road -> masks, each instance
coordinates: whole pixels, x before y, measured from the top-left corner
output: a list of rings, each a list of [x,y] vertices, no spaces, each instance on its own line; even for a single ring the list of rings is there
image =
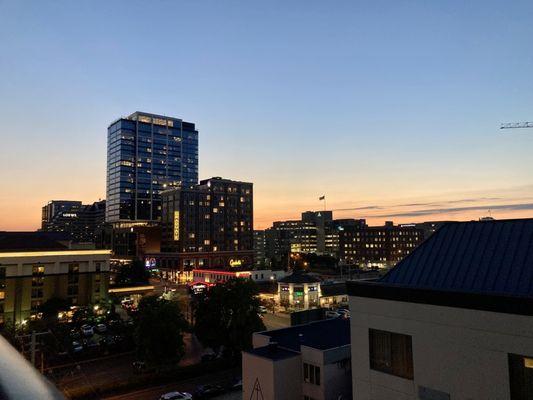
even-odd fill
[[[263,322],[268,330],[278,329],[288,327],[290,326],[290,314],[280,313],[273,314],[271,313],[267,313],[263,315]]]
[[[84,387],[91,388],[108,385],[114,382],[124,381],[135,376],[133,373],[132,363],[136,359],[134,354],[129,353],[103,359],[98,359],[73,365],[69,368],[62,369],[62,372],[57,372],[52,380],[58,388],[68,395],[71,390]],[[194,335],[187,333],[184,338],[186,353],[180,362],[180,366],[186,366],[199,363],[204,350],[199,342]]]
[[[234,369],[222,371],[189,379],[176,383],[155,386],[119,395],[104,397],[104,399],[109,400],[158,400],[161,395],[173,391],[183,391],[192,393],[198,385],[207,384],[223,384],[241,376],[239,368],[234,368]],[[216,398],[220,400],[240,399],[243,395],[239,392],[232,392]]]

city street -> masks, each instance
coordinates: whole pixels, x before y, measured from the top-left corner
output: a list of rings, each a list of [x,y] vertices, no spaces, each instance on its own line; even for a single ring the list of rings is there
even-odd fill
[[[290,315],[285,313],[279,313],[274,314],[270,313],[263,314],[263,322],[267,330],[279,329],[284,328],[290,326]]]
[[[68,395],[71,390],[75,388],[79,390],[80,387],[93,388],[108,385],[114,382],[124,381],[134,376],[132,364],[135,360],[135,356],[133,352],[101,359],[97,359],[86,362],[81,362],[54,374],[54,377],[51,378],[58,388]],[[199,363],[204,349],[194,335],[187,333],[184,337],[186,352],[184,356],[180,362],[180,366],[186,366]]]
[[[173,391],[183,391],[192,393],[198,385],[211,384],[223,384],[235,378],[240,377],[240,371],[238,367],[234,369],[222,371],[189,379],[176,383],[161,385],[134,391],[120,395],[116,395],[103,398],[109,400],[158,400],[161,395]],[[215,398],[217,399],[222,400],[239,399],[243,397],[240,391],[228,393]]]

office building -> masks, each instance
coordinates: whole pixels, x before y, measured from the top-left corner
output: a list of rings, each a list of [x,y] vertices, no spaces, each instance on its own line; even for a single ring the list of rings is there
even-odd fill
[[[42,234],[38,232],[0,232],[0,323],[11,321],[19,323],[30,318],[35,318],[39,316],[39,307],[50,298],[57,297],[67,299],[73,305],[87,305],[97,303],[107,297],[110,253],[108,250],[72,250]]]
[[[107,154],[107,192],[106,221],[118,227],[127,228],[134,222],[142,221],[147,223],[158,221],[161,215],[161,192],[166,189],[196,185],[198,181],[198,133],[194,124],[175,118],[140,112],[136,112],[127,117],[121,118],[110,124],[108,131]]]
[[[339,232],[346,227],[359,227],[366,226],[366,221],[363,219],[333,219],[332,211],[309,211],[302,213],[301,220],[278,221],[273,223],[273,226],[265,231],[265,256],[272,264],[279,267],[289,265],[289,257],[291,253],[298,253],[324,255],[330,256],[338,258],[339,254]]]
[[[373,267],[380,268],[392,266],[402,259],[415,249],[423,240],[423,231],[417,227],[409,226],[395,226],[392,222],[388,222],[383,226],[372,227],[366,226],[346,226],[341,230],[339,230],[339,258],[342,263],[351,265],[355,264],[361,267]]]
[[[349,282],[348,287],[351,316],[353,398],[362,400],[469,399],[498,400],[531,400],[533,386],[533,219],[451,223],[445,225],[378,281]]]
[[[46,232],[64,232],[72,242],[79,243],[83,243],[88,242],[95,243],[100,232],[103,228],[105,217],[105,199],[91,204],[84,204],[80,201],[74,201],[52,200],[42,207],[42,212],[41,231]]]
[[[267,244],[266,235],[264,230],[254,230],[253,235],[254,262],[256,268],[262,268],[270,266],[270,262],[266,255],[266,250]]]
[[[254,333],[252,350],[243,352],[242,360],[243,382],[243,399],[282,400],[304,399],[309,400],[342,400],[351,398],[350,326],[349,319],[335,318],[276,330]]]
[[[253,267],[253,184],[215,177],[201,181],[199,185],[184,187],[163,192],[161,253],[149,256],[155,258],[158,267],[172,274],[195,269],[232,269],[237,268],[249,270]]]

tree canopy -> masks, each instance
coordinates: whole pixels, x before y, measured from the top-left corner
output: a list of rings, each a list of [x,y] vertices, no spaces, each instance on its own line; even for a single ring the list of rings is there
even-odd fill
[[[117,273],[115,281],[117,285],[145,284],[149,282],[150,274],[141,260],[135,258],[131,264],[120,266]]]
[[[266,329],[259,314],[258,286],[252,281],[247,279],[237,278],[212,287],[198,302],[195,318],[195,331],[202,344],[212,348],[217,351],[222,348],[232,357],[239,356],[241,351],[252,348],[252,333]]]
[[[173,301],[158,298],[154,296],[141,298],[136,318],[135,339],[139,356],[144,360],[150,363],[157,364],[165,364],[179,361],[184,353],[183,333],[187,327],[187,324],[181,313],[178,303]]]

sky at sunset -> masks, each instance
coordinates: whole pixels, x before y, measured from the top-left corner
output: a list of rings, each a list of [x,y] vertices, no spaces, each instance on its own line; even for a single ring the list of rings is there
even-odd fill
[[[0,1],[0,230],[34,230],[40,226],[41,208],[50,199],[93,201],[105,197],[106,137],[109,122],[138,110],[172,116],[196,123],[200,136],[200,179],[216,176],[254,182],[255,228],[267,228],[273,220],[296,219],[302,211],[324,209],[318,196],[326,195],[326,205],[339,218],[366,218],[370,223],[476,219],[490,214],[495,218],[533,217],[533,129],[499,130],[500,122],[533,121],[533,2],[529,1],[249,1]]]

